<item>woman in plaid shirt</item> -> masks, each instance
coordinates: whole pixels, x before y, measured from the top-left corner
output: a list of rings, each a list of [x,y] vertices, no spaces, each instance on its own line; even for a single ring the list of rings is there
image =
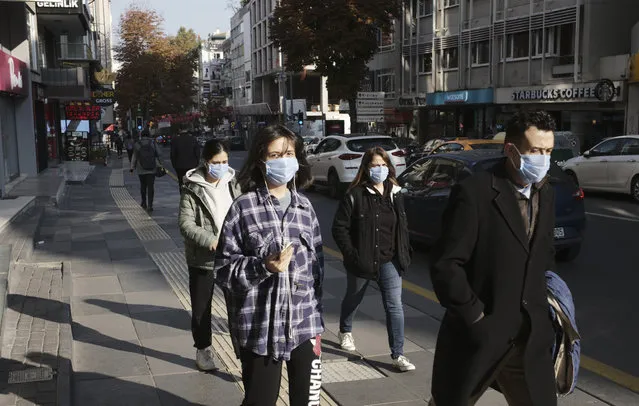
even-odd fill
[[[245,390],[244,406],[260,405],[274,406],[278,398],[283,360],[287,362],[289,374],[289,396],[291,406],[319,405],[321,382],[321,335],[323,328],[321,300],[323,273],[323,258],[320,226],[310,200],[297,192],[296,186],[303,187],[311,181],[310,169],[303,153],[303,144],[295,134],[284,127],[278,125],[265,128],[257,136],[238,179],[244,193],[231,206],[222,229],[216,259],[217,282],[226,292],[230,331],[236,354],[242,363],[242,377]]]

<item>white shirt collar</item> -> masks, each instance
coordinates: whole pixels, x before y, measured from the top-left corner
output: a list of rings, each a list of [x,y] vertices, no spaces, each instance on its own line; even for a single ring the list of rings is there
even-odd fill
[[[514,185],[517,191],[528,199],[530,199],[532,187],[532,184],[528,184],[527,186],[521,187]]]

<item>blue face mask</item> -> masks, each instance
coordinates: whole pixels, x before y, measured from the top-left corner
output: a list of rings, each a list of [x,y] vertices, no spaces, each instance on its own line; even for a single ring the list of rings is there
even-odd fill
[[[208,164],[208,172],[211,177],[217,180],[222,179],[223,176],[227,173],[229,169],[229,165],[227,164]]]
[[[389,168],[386,166],[377,166],[369,169],[369,176],[372,182],[375,184],[383,183],[387,178],[389,173]]]
[[[519,173],[522,179],[526,184],[526,185],[542,181],[547,174],[550,168],[550,155],[542,155],[534,154],[536,155],[520,154],[520,162]]]
[[[273,159],[265,162],[267,182],[274,186],[281,186],[290,182],[294,177],[299,168],[299,164],[296,157],[285,157],[283,158]]]

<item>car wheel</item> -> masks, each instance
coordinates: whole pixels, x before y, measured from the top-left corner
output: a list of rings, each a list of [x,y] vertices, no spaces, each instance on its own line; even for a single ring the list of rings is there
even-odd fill
[[[556,260],[563,262],[569,262],[575,260],[579,254],[581,249],[581,244],[577,244],[561,250],[556,253]]]
[[[335,171],[331,171],[328,176],[328,186],[330,198],[331,197],[335,199],[339,198],[340,192],[340,181],[338,176]]]
[[[571,177],[571,178],[574,182],[576,186],[579,186],[579,183],[577,175],[572,171],[566,171],[566,174]]]
[[[631,194],[633,198],[634,198],[636,202],[639,202],[639,175],[637,175],[632,179],[631,184]]]

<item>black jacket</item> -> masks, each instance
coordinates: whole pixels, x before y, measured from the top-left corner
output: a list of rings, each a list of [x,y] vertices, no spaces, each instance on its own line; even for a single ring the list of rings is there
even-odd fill
[[[525,375],[534,406],[556,406],[555,383],[551,352],[554,336],[547,299],[545,271],[554,267],[553,231],[555,218],[553,186],[546,182],[539,190],[539,208],[536,226],[531,240],[527,237],[524,221],[519,208],[515,191],[507,176],[504,162],[491,171],[478,173],[454,187],[443,220],[443,233],[432,254],[431,279],[437,297],[446,310],[439,332],[433,369],[432,393],[437,405],[456,406],[468,406],[470,398],[491,382],[497,368],[513,348],[515,339],[525,344]],[[474,323],[483,311],[485,317]]]
[[[335,216],[332,228],[333,236],[344,257],[344,265],[347,271],[359,277],[369,279],[376,279],[379,273],[380,263],[380,250],[374,247],[378,244],[379,236],[376,213],[378,213],[380,201],[375,192],[363,186],[357,186],[348,192],[341,203]],[[403,274],[410,265],[411,258],[409,237],[403,199],[400,188],[388,182],[387,185],[393,187],[391,194],[397,217],[395,254],[400,266],[399,272]]]
[[[200,157],[200,147],[196,138],[189,134],[181,134],[171,140],[171,162],[174,168],[186,170],[195,168],[199,165]]]

